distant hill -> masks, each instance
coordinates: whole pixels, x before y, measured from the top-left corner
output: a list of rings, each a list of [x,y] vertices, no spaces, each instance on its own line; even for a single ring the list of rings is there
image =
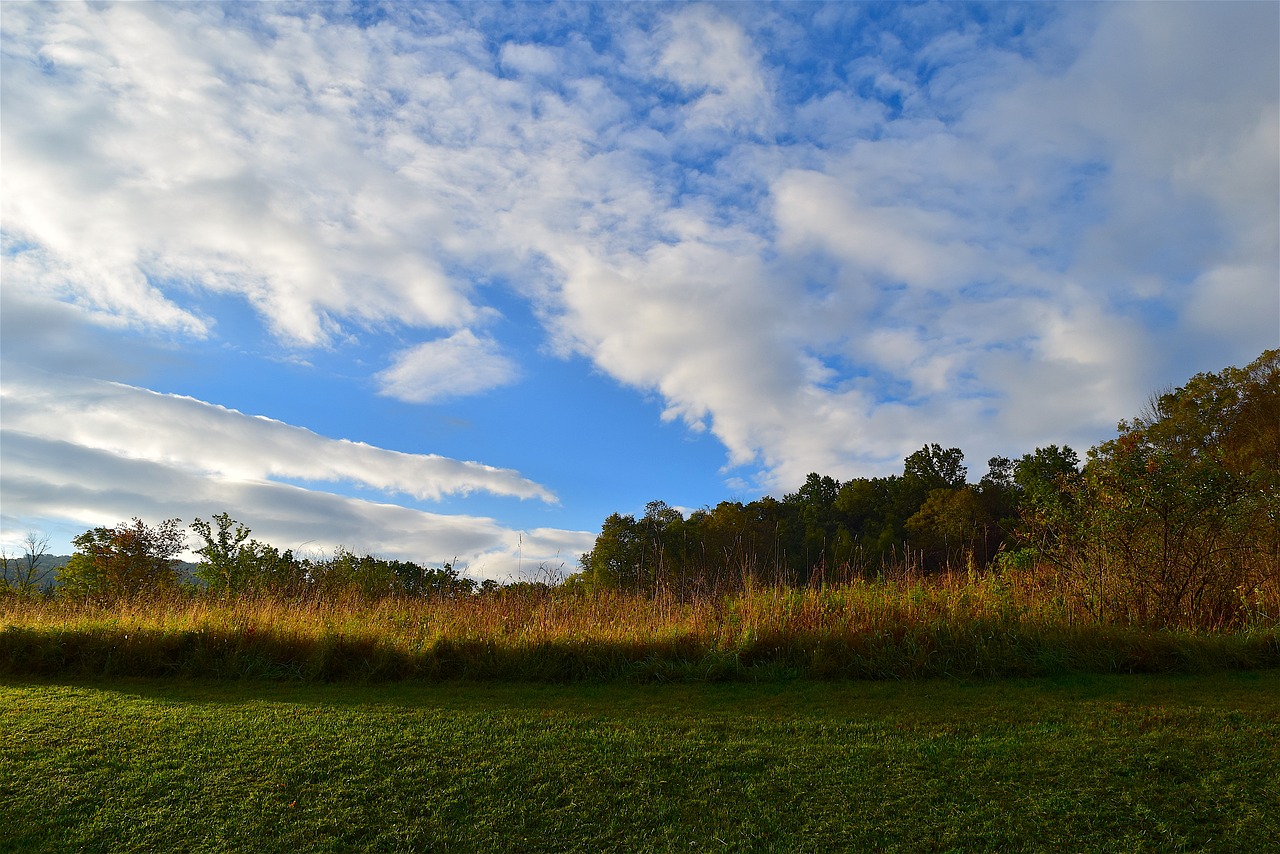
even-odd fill
[[[36,586],[43,590],[51,588],[56,586],[57,571],[69,562],[71,555],[43,555],[36,563]],[[198,565],[194,562],[179,562],[178,568],[184,581],[191,581],[195,579],[195,571]],[[19,557],[7,559],[5,569],[21,567],[25,570],[25,560]],[[10,576],[6,572],[6,579]]]
[[[43,590],[54,586],[56,582],[56,571],[67,563],[70,559],[70,555],[43,555],[36,562],[36,585]],[[16,558],[8,558],[3,565],[5,579],[8,580],[13,572],[20,568],[25,574],[26,562],[21,556]]]

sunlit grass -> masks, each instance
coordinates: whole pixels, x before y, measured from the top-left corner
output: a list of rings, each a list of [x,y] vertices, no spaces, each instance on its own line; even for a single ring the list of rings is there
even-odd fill
[[[1229,631],[1163,631],[1099,624],[1030,585],[991,577],[946,576],[927,581],[853,584],[819,589],[766,588],[686,600],[608,592],[586,594],[555,590],[439,599],[334,600],[184,596],[103,604],[52,600],[0,599],[0,671],[21,674],[138,675],[243,678],[375,680],[465,678],[549,681],[584,679],[682,680],[1034,676],[1070,672],[1171,672],[1280,666],[1280,623],[1262,608],[1253,622]]]
[[[776,683],[748,685],[324,684],[168,680],[0,681],[0,851],[353,851],[1265,851],[1280,837],[1280,672],[1200,676],[1076,676],[1051,680]]]

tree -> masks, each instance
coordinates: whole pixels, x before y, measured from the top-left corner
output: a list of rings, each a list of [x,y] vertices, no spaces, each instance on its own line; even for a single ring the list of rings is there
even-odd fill
[[[932,490],[923,505],[905,524],[913,542],[923,550],[926,569],[985,564],[990,556],[987,552],[988,537],[994,522],[983,505],[979,491],[966,483],[958,488]]]
[[[852,538],[860,543],[866,553],[862,562],[872,561],[882,565],[884,555],[895,543],[900,545],[902,541],[902,527],[908,517],[919,505],[909,506],[911,501],[903,502],[902,478],[897,475],[886,478],[861,478],[848,481],[842,485],[834,506],[841,525],[849,532]],[[875,571],[881,567],[868,564],[864,567],[868,572]]]
[[[1073,578],[1089,606],[1102,618],[1162,625],[1222,624],[1235,618],[1241,606],[1240,590],[1280,579],[1280,385],[1280,351],[1271,350],[1245,369],[1229,368],[1217,374],[1198,374],[1182,387],[1156,395],[1141,416],[1118,425],[1118,436],[1091,449],[1083,476],[1065,487],[1055,540],[1046,543],[1046,553]]]
[[[792,566],[794,581],[803,584],[808,583],[816,578],[824,581],[829,564],[835,562],[828,559],[837,544],[839,530],[835,505],[842,487],[838,481],[828,476],[821,476],[815,472],[808,475],[804,484],[797,492],[784,497],[783,504],[789,512],[788,540],[794,549],[794,555],[800,561]]]
[[[6,555],[0,555],[3,568],[3,580],[8,588],[21,595],[30,595],[38,590],[45,571],[41,565],[47,555],[49,536],[32,531],[27,533],[24,540],[24,555],[19,558],[10,558]]]
[[[678,587],[681,572],[680,535],[684,519],[682,513],[661,500],[654,500],[647,503],[645,514],[639,526],[643,540],[641,567],[642,581],[651,582],[653,589],[669,588],[674,582]]]
[[[930,490],[944,488],[959,488],[965,484],[967,476],[967,469],[963,464],[964,453],[958,448],[943,449],[935,443],[924,447],[905,458],[903,478],[909,482],[916,485],[926,493]]]
[[[693,585],[706,590],[735,589],[748,583],[776,580],[786,556],[779,542],[779,529],[781,518],[781,504],[770,497],[766,496],[747,505],[737,501],[723,501],[698,516],[697,527],[701,540],[689,550],[697,555],[699,568]]]
[[[1183,386],[1154,396],[1144,413],[1127,426],[1130,431],[1144,431],[1168,453],[1185,460],[1215,458],[1235,476],[1251,481],[1255,487],[1274,493],[1280,486],[1280,349],[1266,350],[1246,368],[1229,367],[1218,373],[1198,373]]]
[[[255,568],[252,588],[280,596],[300,596],[309,589],[309,580],[307,567],[304,561],[298,560],[290,548],[281,553],[275,546],[259,542],[255,538],[243,546],[244,553],[243,559]]]
[[[983,507],[992,524],[987,543],[986,554],[993,557],[1003,549],[1008,539],[1016,531],[1020,494],[1020,490],[1014,480],[1015,462],[1008,457],[996,456],[988,460],[988,472],[979,482],[977,489]]]
[[[166,592],[176,589],[179,580],[177,555],[185,548],[185,538],[178,519],[169,519],[153,527],[135,517],[131,524],[120,523],[113,528],[99,527],[91,529],[72,539],[77,551],[57,575],[60,585],[67,594],[81,596],[131,597],[140,595]]]
[[[408,561],[387,561],[388,565],[398,581],[401,594],[412,596],[451,598],[470,595],[477,590],[476,581],[460,576],[455,566],[455,562],[445,562],[441,568],[435,568]]]
[[[257,569],[253,560],[253,549],[244,547],[251,530],[233,519],[224,511],[212,517],[216,532],[210,523],[197,517],[189,527],[203,539],[205,544],[193,552],[202,557],[195,574],[213,591],[231,595],[240,594],[252,584]]]
[[[353,594],[369,599],[379,599],[398,594],[403,589],[394,566],[388,561],[369,555],[360,556],[339,546],[331,559],[306,563],[309,590],[320,595],[330,596]]]
[[[475,582],[460,576],[453,563],[447,562],[439,569],[409,561],[385,559],[366,554],[362,556],[339,547],[331,560],[305,563],[309,590],[320,595],[355,595],[369,599],[379,599],[398,596],[423,597],[457,597],[471,594],[475,589]]]
[[[1039,511],[1057,511],[1070,490],[1065,488],[1079,475],[1080,461],[1077,453],[1068,446],[1051,445],[1037,448],[1034,453],[1025,455],[1014,464],[1012,478],[1014,485],[1019,492],[1020,503],[1028,504]]]
[[[634,516],[614,513],[607,517],[591,551],[582,555],[580,561],[588,587],[597,588],[617,588],[637,590],[641,583],[641,567],[643,556],[643,538]]]
[[[250,592],[268,593],[279,596],[297,596],[309,589],[308,567],[294,557],[292,550],[281,552],[274,546],[249,538],[251,530],[224,512],[212,517],[212,523],[197,518],[190,526],[205,543],[193,552],[201,557],[195,574],[211,591],[232,596]]]
[[[1073,555],[1077,545],[1073,539],[1078,534],[1079,512],[1078,504],[1083,494],[1084,482],[1077,453],[1068,446],[1049,445],[1024,455],[1014,464],[1012,478],[1018,515],[1014,528],[1017,541],[1035,557],[1059,563],[1064,555]]]

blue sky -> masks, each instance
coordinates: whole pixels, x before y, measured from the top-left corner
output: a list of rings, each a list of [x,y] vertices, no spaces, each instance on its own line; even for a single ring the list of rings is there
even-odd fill
[[[989,457],[1061,442],[1085,450],[1138,410],[1152,390],[1253,358],[1280,340],[1280,5],[1194,2],[1087,4],[94,4],[4,4],[0,104],[0,359],[0,544],[17,553],[28,530],[49,534],[54,552],[91,525],[232,513],[268,543],[329,554],[337,547],[429,562],[458,559],[475,578],[506,578],[544,564],[572,569],[609,512],[639,512],[654,498],[685,509],[795,490],[810,470],[843,479],[900,472],[902,458],[929,441],[962,448],[975,480]]]

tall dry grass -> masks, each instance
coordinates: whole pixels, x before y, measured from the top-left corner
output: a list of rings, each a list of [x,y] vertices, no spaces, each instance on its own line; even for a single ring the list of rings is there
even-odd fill
[[[1052,592],[1053,587],[1030,572],[1016,578],[954,574],[927,579],[802,589],[770,587],[681,601],[669,596],[644,597],[615,592],[585,594],[553,589],[508,594],[432,599],[301,598],[180,596],[101,603],[0,598],[0,672],[31,675],[114,675],[331,680],[441,679],[452,678],[558,681],[589,679],[680,680],[1033,676],[1069,672],[1186,671],[1280,666],[1280,592],[1273,588],[1240,591],[1249,600],[1248,621],[1224,631],[1166,631],[1102,624]]]

